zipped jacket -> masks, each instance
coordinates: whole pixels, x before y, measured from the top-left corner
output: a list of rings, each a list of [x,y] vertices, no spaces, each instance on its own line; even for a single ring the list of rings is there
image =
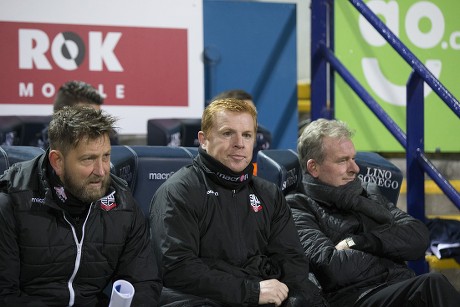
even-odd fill
[[[319,291],[308,279],[309,267],[301,247],[290,212],[283,195],[276,185],[255,176],[237,189],[231,189],[211,179],[199,155],[192,165],[183,168],[170,177],[157,191],[152,200],[150,212],[152,234],[155,250],[158,254],[158,262],[162,264],[164,286],[181,292],[211,299],[227,305],[238,306],[253,306],[258,304],[259,296],[259,281],[274,278],[288,285],[290,291],[299,291],[311,302],[321,302]]]
[[[378,225],[368,217],[355,211],[348,211],[341,209],[335,204],[302,193],[287,195],[287,203],[291,208],[296,227],[304,250],[310,261],[310,268],[320,283],[325,295],[330,302],[339,302],[344,306],[351,305],[362,296],[374,289],[406,280],[415,276],[414,272],[407,267],[405,261],[422,259],[429,243],[429,231],[423,223],[398,208],[381,195],[376,185],[363,183],[363,196],[372,201],[374,210],[388,210],[393,219],[392,223]],[[352,238],[355,245],[347,250],[336,250],[335,245],[347,238]],[[321,188],[321,184],[317,184],[316,188]],[[306,194],[310,188],[305,187]]]
[[[124,279],[132,283],[136,289],[132,306],[156,306],[161,290],[161,285],[149,238],[149,229],[145,218],[129,191],[124,181],[112,175],[111,193],[90,205],[88,212],[84,218],[77,223],[54,202],[46,175],[46,168],[50,167],[46,153],[32,160],[15,164],[0,177],[0,306],[95,306],[109,303],[103,291],[110,282],[119,279]]]

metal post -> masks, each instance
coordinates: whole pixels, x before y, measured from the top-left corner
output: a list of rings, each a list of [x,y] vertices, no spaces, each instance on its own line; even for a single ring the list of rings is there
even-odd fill
[[[410,215],[422,221],[425,221],[425,211],[424,170],[418,162],[418,155],[424,151],[424,97],[423,80],[417,72],[412,72],[406,87],[407,95],[406,123],[407,127],[406,167],[407,187],[407,210]],[[409,266],[418,274],[422,274],[428,272],[428,265],[424,258],[419,260],[409,262]]]

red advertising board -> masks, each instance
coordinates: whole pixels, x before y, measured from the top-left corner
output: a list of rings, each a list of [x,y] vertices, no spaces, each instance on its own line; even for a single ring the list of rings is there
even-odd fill
[[[0,77],[0,104],[51,104],[54,96],[60,85],[69,80],[84,80],[99,89],[106,97],[104,104],[116,106],[187,106],[189,102],[188,75],[188,53],[187,29],[171,28],[112,26],[17,22],[0,21],[0,66],[2,70]]]

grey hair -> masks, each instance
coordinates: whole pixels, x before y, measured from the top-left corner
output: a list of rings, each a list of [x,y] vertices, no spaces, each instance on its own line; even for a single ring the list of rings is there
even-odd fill
[[[343,139],[351,139],[355,133],[351,130],[346,123],[339,120],[330,120],[321,118],[312,122],[304,129],[297,142],[297,150],[301,167],[304,173],[307,172],[306,164],[309,159],[313,159],[319,163],[323,162],[326,154],[323,149],[323,141],[324,137],[329,137]]]

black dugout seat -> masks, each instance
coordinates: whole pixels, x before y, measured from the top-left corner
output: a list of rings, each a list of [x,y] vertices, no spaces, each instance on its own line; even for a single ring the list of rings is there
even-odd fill
[[[181,123],[179,119],[149,119],[147,122],[147,145],[156,146],[172,146],[174,147],[181,146]]]
[[[201,128],[201,118],[196,119],[149,119],[147,123],[147,145],[167,146],[199,147],[198,135]]]
[[[134,196],[145,215],[148,216],[150,202],[155,192],[162,183],[183,166],[191,164],[197,152],[184,147],[154,146],[147,146],[139,145],[137,146],[112,146],[111,163],[111,172],[127,181],[132,191]]]
[[[43,134],[46,130],[46,128],[51,120],[52,116],[0,116],[0,145],[25,146],[42,146],[38,143],[43,139]]]
[[[30,160],[43,153],[44,153],[44,150],[40,148],[31,146],[8,146],[2,145],[0,148],[0,175],[14,163],[23,161]]]

